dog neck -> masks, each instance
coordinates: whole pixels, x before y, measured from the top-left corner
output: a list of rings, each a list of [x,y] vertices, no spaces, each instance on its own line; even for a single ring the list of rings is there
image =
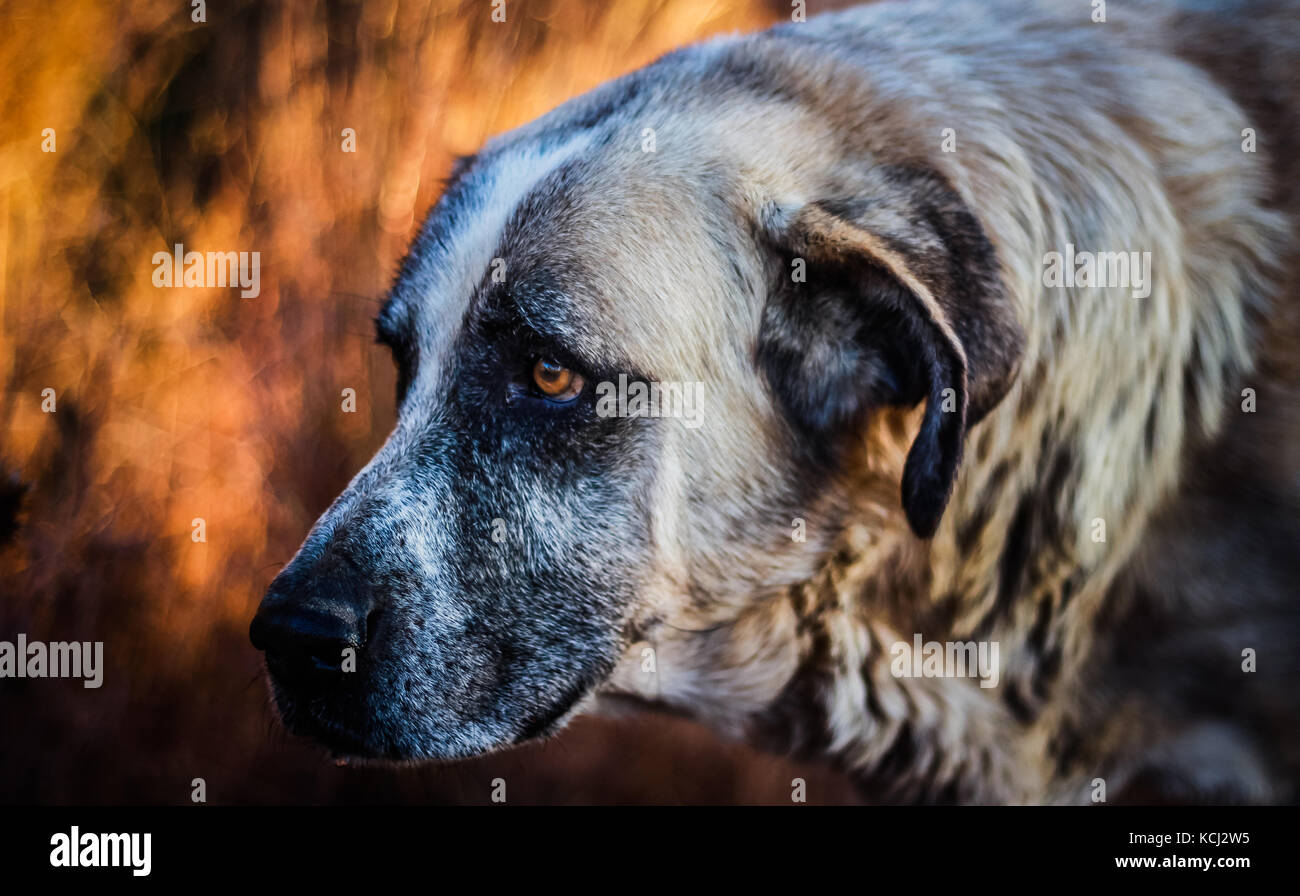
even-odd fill
[[[847,531],[826,567],[811,581],[754,610],[771,618],[787,612],[797,621],[799,659],[794,673],[771,704],[752,718],[750,733],[767,746],[807,758],[825,758],[852,776],[872,797],[909,802],[1021,802],[1040,789],[1026,745],[1003,735],[1016,723],[991,687],[982,687],[975,668],[962,669],[956,678],[943,662],[950,636],[921,633],[944,631],[940,611],[928,622],[904,623],[901,614],[879,603],[882,597],[900,606],[926,589],[925,546],[901,539],[891,546],[875,538],[866,527],[854,526]],[[871,558],[882,551],[891,558],[891,573]],[[982,666],[996,684],[1001,668]]]

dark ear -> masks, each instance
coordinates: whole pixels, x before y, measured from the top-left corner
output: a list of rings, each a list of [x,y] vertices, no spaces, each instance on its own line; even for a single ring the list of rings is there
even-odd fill
[[[902,481],[902,505],[916,535],[931,538],[939,525],[959,469],[966,431],[1001,399],[1013,378],[1022,348],[1023,332],[1002,291],[993,248],[961,199],[935,174],[913,169],[890,168],[874,171],[870,200],[813,202],[786,214],[773,207],[764,228],[774,256],[773,281],[759,331],[758,359],[766,378],[796,428],[820,445],[834,444],[837,436],[859,425],[874,408],[927,403],[922,425],[908,454]]]

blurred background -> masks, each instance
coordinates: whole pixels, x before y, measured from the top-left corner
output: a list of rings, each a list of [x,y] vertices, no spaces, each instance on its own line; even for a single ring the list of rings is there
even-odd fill
[[[209,803],[490,802],[491,779],[505,777],[511,803],[790,803],[791,777],[806,777],[809,802],[852,802],[843,779],[718,741],[697,725],[663,717],[579,721],[555,741],[472,762],[411,770],[334,767],[322,750],[284,734],[275,719],[246,629],[263,591],[318,516],[383,441],[393,422],[394,376],[387,352],[373,343],[372,322],[407,243],[459,154],[687,41],[790,19],[785,0],[507,0],[505,24],[492,22],[492,0],[464,2],[207,2],[202,23],[192,1],[0,0],[0,402],[0,640],[104,641],[104,686],[87,690],[80,680],[0,679],[0,803],[189,803],[192,778],[205,778]],[[261,295],[246,299],[230,288],[155,288],[152,255],[178,243],[188,250],[261,252]],[[342,390],[356,389],[356,412],[343,412]],[[356,152],[343,152],[344,128],[354,130]],[[195,519],[203,519],[206,541],[193,541]],[[46,389],[54,389],[54,412],[41,409]]]

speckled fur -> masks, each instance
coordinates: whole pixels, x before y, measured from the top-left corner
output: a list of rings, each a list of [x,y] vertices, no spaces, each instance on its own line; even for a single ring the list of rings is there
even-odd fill
[[[1087,3],[914,2],[873,6],[682,50],[493,141],[460,167],[411,252],[380,323],[409,381],[395,434],[317,526],[289,575],[318,569],[323,557],[347,556],[382,608],[357,688],[313,709],[280,694],[287,718],[328,741],[341,725],[354,752],[401,758],[469,755],[553,730],[580,710],[646,701],[700,718],[726,734],[838,763],[876,800],[986,802],[1088,801],[1095,782],[1160,799],[1293,800],[1300,760],[1295,703],[1298,563],[1296,154],[1300,39],[1295,5],[1260,3],[1204,16],[1159,3],[1109,4],[1109,23],[1093,24]],[[598,419],[585,410],[518,407],[499,386],[539,341],[597,380],[620,373],[705,384],[706,422]],[[917,632],[929,640],[997,640],[1003,667],[996,689],[958,678],[894,678],[889,646]],[[1151,252],[1153,292],[1042,286],[1043,257],[1069,243],[1086,250]],[[785,295],[787,262],[805,258],[813,286]],[[941,385],[958,390],[957,417],[926,416]],[[1241,672],[1243,649],[1257,650],[1258,672]],[[1246,387],[1258,391],[1257,413],[1240,411]],[[1259,152],[1241,151],[1246,127],[1257,129]],[[491,520],[505,520],[509,538],[491,541]],[[505,283],[491,281],[492,259],[504,260]],[[942,151],[944,128],[955,131],[956,152]]]

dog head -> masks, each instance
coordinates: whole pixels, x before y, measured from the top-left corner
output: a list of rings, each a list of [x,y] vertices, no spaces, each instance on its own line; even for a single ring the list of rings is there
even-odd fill
[[[993,249],[966,205],[935,167],[899,150],[910,137],[896,123],[874,138],[796,90],[797,72],[756,69],[754,47],[743,44],[677,54],[494,141],[460,165],[415,242],[376,325],[399,369],[399,419],[389,439],[316,524],[297,556],[272,584],[252,626],[253,641],[265,651],[277,702],[288,725],[347,754],[401,759],[471,755],[553,731],[598,692],[627,691],[628,666],[645,662],[645,645],[675,639],[657,670],[675,684],[652,695],[671,704],[761,705],[788,669],[780,631],[766,632],[768,669],[726,679],[711,669],[719,628],[732,625],[749,602],[810,577],[872,476],[888,523],[924,540],[940,525],[969,427],[999,400],[1016,366],[1020,334],[1001,290]],[[874,453],[866,432],[875,424],[895,434]]]

